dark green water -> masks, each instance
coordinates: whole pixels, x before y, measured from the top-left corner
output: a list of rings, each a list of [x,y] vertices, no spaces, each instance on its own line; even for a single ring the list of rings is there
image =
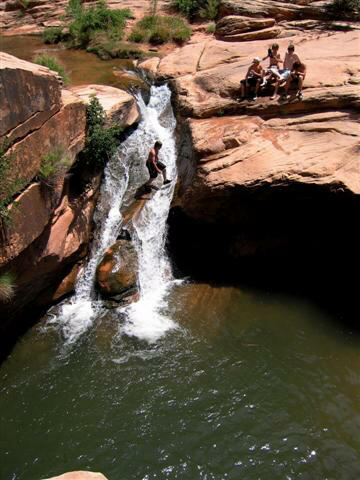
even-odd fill
[[[71,350],[65,351],[57,332],[41,332],[42,325],[36,326],[23,337],[0,370],[0,479],[37,480],[71,470],[89,469],[103,472],[110,480],[197,479],[244,479],[248,480],[299,479],[357,480],[360,476],[360,337],[310,302],[288,296],[230,288],[215,288],[203,285],[185,285],[174,288],[169,301],[169,312],[180,326],[152,345],[118,334],[119,318],[103,317]]]

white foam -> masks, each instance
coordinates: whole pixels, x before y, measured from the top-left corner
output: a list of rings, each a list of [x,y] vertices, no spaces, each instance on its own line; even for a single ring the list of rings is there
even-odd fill
[[[167,295],[173,284],[173,277],[170,263],[165,250],[166,232],[166,224],[176,178],[176,151],[174,131],[176,124],[171,107],[171,91],[165,86],[160,87],[152,87],[152,93],[150,102],[146,111],[147,141],[143,146],[142,156],[146,158],[148,151],[153,145],[155,140],[159,140],[163,143],[159,156],[160,160],[166,165],[168,177],[173,180],[170,187],[159,190],[146,204],[134,225],[137,236],[134,240],[139,260],[139,269],[138,273],[140,292],[140,297],[139,301],[121,310],[126,316],[125,325],[121,326],[121,332],[152,343],[155,342],[170,330],[177,328],[177,324],[168,315]]]
[[[106,166],[99,200],[94,217],[96,226],[90,257],[77,283],[75,294],[70,300],[63,303],[58,313],[48,323],[61,330],[67,344],[73,343],[86,332],[102,309],[102,303],[98,300],[94,285],[96,268],[106,249],[114,243],[119,232],[122,220],[120,210],[129,182],[133,189],[134,184],[144,183],[148,179],[145,163],[149,150],[157,140],[161,140],[163,144],[159,157],[167,165],[168,177],[174,180],[170,187],[159,191],[146,205],[134,226],[136,231],[135,245],[139,256],[139,270],[140,298],[139,302],[121,310],[127,317],[121,332],[149,341],[154,342],[169,330],[177,326],[166,314],[166,295],[173,282],[170,263],[165,253],[166,223],[176,178],[175,120],[171,106],[171,93],[167,86],[152,87],[149,105],[147,107],[139,94],[137,99],[141,114],[141,121],[136,131],[125,140]]]

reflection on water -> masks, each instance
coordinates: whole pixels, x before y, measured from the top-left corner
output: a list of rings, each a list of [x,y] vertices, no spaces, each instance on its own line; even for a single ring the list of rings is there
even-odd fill
[[[0,37],[0,50],[27,61],[33,61],[37,55],[46,53],[56,57],[63,65],[69,77],[71,85],[94,84],[102,84],[126,89],[133,85],[140,85],[141,81],[134,76],[121,72],[124,70],[131,70],[133,65],[131,60],[117,59],[106,61],[102,61],[94,54],[90,54],[83,50],[67,49],[61,45],[45,45],[42,41],[41,37],[31,36],[16,36],[14,37]]]
[[[171,292],[169,314],[180,327],[153,344],[121,334],[121,317],[109,313],[97,321],[76,347],[64,354],[61,340],[55,332],[41,333],[41,326],[33,327],[18,344],[0,371],[0,462],[3,478],[37,480],[69,470],[100,470],[110,479],[247,479],[327,479],[348,480],[360,478],[360,338],[312,304],[297,298],[241,289],[203,285],[180,285]]]

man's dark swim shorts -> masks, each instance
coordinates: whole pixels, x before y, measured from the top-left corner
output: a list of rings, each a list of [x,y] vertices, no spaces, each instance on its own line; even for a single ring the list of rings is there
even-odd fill
[[[152,162],[147,162],[146,165],[148,169],[150,176],[150,178],[155,178],[158,176],[158,172],[155,168]],[[162,162],[158,161],[157,163],[157,167],[161,170],[164,170],[166,167]]]

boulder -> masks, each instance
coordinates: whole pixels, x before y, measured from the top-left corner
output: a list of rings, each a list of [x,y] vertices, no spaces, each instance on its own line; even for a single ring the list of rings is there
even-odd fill
[[[105,476],[103,474],[99,473],[92,472],[86,471],[73,471],[75,472],[70,472],[63,474],[59,476],[53,477],[44,480],[107,480]]]
[[[231,15],[237,15],[260,18],[261,17],[269,17],[278,20],[315,19],[321,19],[326,17],[323,7],[327,2],[322,2],[316,1],[312,2],[302,1],[291,2],[267,0],[225,0],[220,3],[219,10],[219,16],[220,18]]]
[[[271,39],[279,37],[282,32],[281,28],[277,26],[273,26],[275,27],[266,28],[253,31],[249,31],[244,33],[232,34],[227,35],[221,38],[226,41],[235,41],[239,42],[257,40]]]
[[[125,128],[135,123],[139,118],[139,112],[135,98],[131,95],[123,90],[105,85],[81,85],[83,86],[72,87],[71,91],[79,97],[85,104],[89,103],[92,96],[96,96],[104,109],[108,120],[108,123],[117,125]]]
[[[239,16],[226,16],[219,20],[216,24],[216,28],[215,32],[216,38],[221,39],[225,39],[242,33],[254,31],[272,27],[275,25],[275,20],[270,18],[262,18],[257,19],[249,17]]]
[[[107,250],[97,268],[96,275],[97,286],[101,293],[106,297],[115,297],[118,302],[123,298],[131,296],[137,293],[138,289],[137,281],[138,263],[137,253],[133,244],[127,239],[122,239],[117,241],[114,245]]]

